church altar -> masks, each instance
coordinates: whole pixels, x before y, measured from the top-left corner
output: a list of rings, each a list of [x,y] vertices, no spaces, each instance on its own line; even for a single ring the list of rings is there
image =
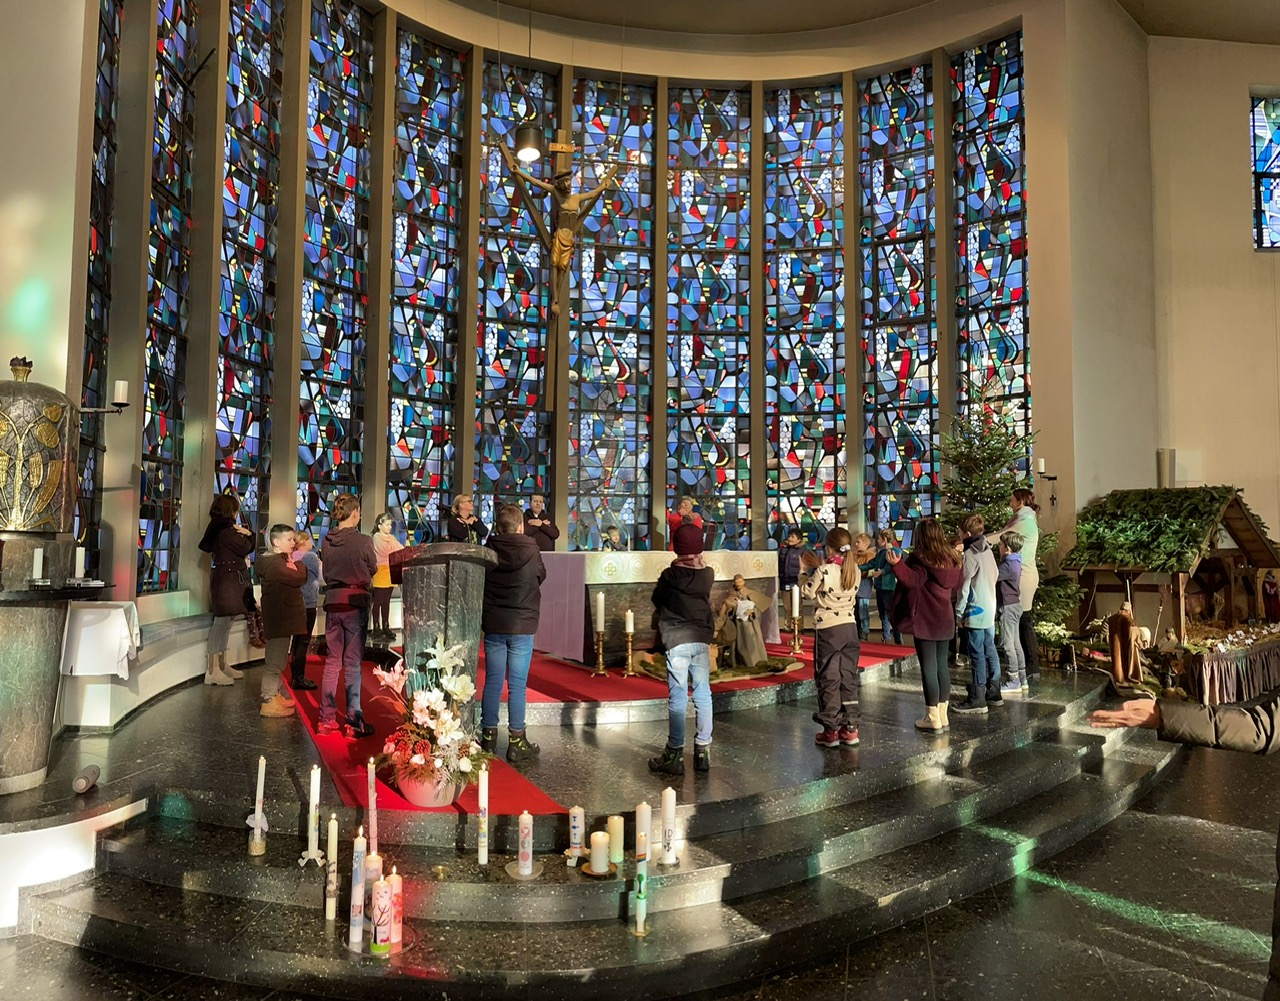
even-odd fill
[[[604,662],[609,667],[624,667],[626,655],[624,614],[629,608],[635,616],[634,650],[649,650],[654,638],[652,592],[660,574],[676,559],[670,551],[637,551],[633,552],[543,552],[542,557],[548,573],[541,590],[541,615],[534,645],[538,651],[567,660],[595,664],[595,642],[592,612],[597,592],[605,595]],[[716,571],[711,601],[714,609],[731,588],[734,575],[741,574],[752,589],[771,599],[762,610],[761,625],[766,642],[780,642],[777,608],[777,554],[773,551],[707,551],[702,555],[707,566]]]

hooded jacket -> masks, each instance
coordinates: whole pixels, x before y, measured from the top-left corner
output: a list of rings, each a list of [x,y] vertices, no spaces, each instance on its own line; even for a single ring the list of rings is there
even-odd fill
[[[998,569],[994,553],[985,537],[980,535],[966,539],[963,558],[963,581],[955,606],[956,616],[965,628],[982,629],[994,629],[996,612],[996,588],[998,576]]]
[[[377,572],[377,561],[372,538],[352,527],[329,529],[322,546],[321,555],[326,583],[325,609],[340,610],[369,606],[372,576]]]
[[[998,562],[997,602],[1000,607],[1018,605],[1020,601],[1020,583],[1022,567],[1022,561],[1021,554],[1011,552]]]
[[[679,645],[690,643],[710,644],[714,637],[714,619],[710,603],[710,595],[715,576],[715,571],[708,567],[697,569],[673,564],[663,571],[652,594],[652,603],[658,613],[658,629],[664,647],[669,650]]]
[[[530,635],[536,633],[540,615],[540,585],[547,575],[538,545],[532,536],[517,534],[492,534],[485,545],[497,555],[498,565],[486,569],[481,627],[486,634]]]
[[[950,640],[955,636],[954,602],[964,579],[962,565],[939,567],[924,563],[913,553],[891,567],[900,587],[895,598],[893,625],[917,639],[933,641]]]

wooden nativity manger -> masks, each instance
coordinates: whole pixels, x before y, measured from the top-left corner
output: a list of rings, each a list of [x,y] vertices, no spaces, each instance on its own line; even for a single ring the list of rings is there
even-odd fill
[[[1095,616],[1098,593],[1160,592],[1170,595],[1174,629],[1180,643],[1186,640],[1188,618],[1220,619],[1227,630],[1247,619],[1263,620],[1261,578],[1267,571],[1280,569],[1280,553],[1268,536],[1266,526],[1249,510],[1236,486],[1117,490],[1090,502],[1077,516],[1077,543],[1063,561],[1063,568],[1077,572],[1084,592],[1080,609],[1080,623],[1090,622]]]

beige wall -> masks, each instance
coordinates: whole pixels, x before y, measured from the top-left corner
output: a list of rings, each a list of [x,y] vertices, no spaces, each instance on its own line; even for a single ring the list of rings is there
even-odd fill
[[[1234,484],[1243,488],[1248,504],[1275,532],[1280,522],[1280,254],[1252,250],[1252,195],[1248,116],[1250,90],[1275,92],[1280,86],[1280,48],[1218,42],[1152,38],[1149,47],[1156,262],[1156,311],[1159,444],[1177,448],[1180,483]]]
[[[2,7],[7,40],[0,66],[0,90],[5,96],[0,122],[7,138],[0,202],[0,309],[0,378],[10,378],[6,363],[14,354],[24,354],[37,364],[33,379],[65,390],[79,401],[87,255],[88,169],[80,171],[92,137],[92,72],[97,25],[97,3],[92,0],[41,0],[40,4],[6,0]]]

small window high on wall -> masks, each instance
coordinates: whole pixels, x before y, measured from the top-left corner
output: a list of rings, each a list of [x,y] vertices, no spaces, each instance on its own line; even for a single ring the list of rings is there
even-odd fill
[[[1280,98],[1253,97],[1252,102],[1251,118],[1254,215],[1254,242],[1257,249],[1280,249]]]

